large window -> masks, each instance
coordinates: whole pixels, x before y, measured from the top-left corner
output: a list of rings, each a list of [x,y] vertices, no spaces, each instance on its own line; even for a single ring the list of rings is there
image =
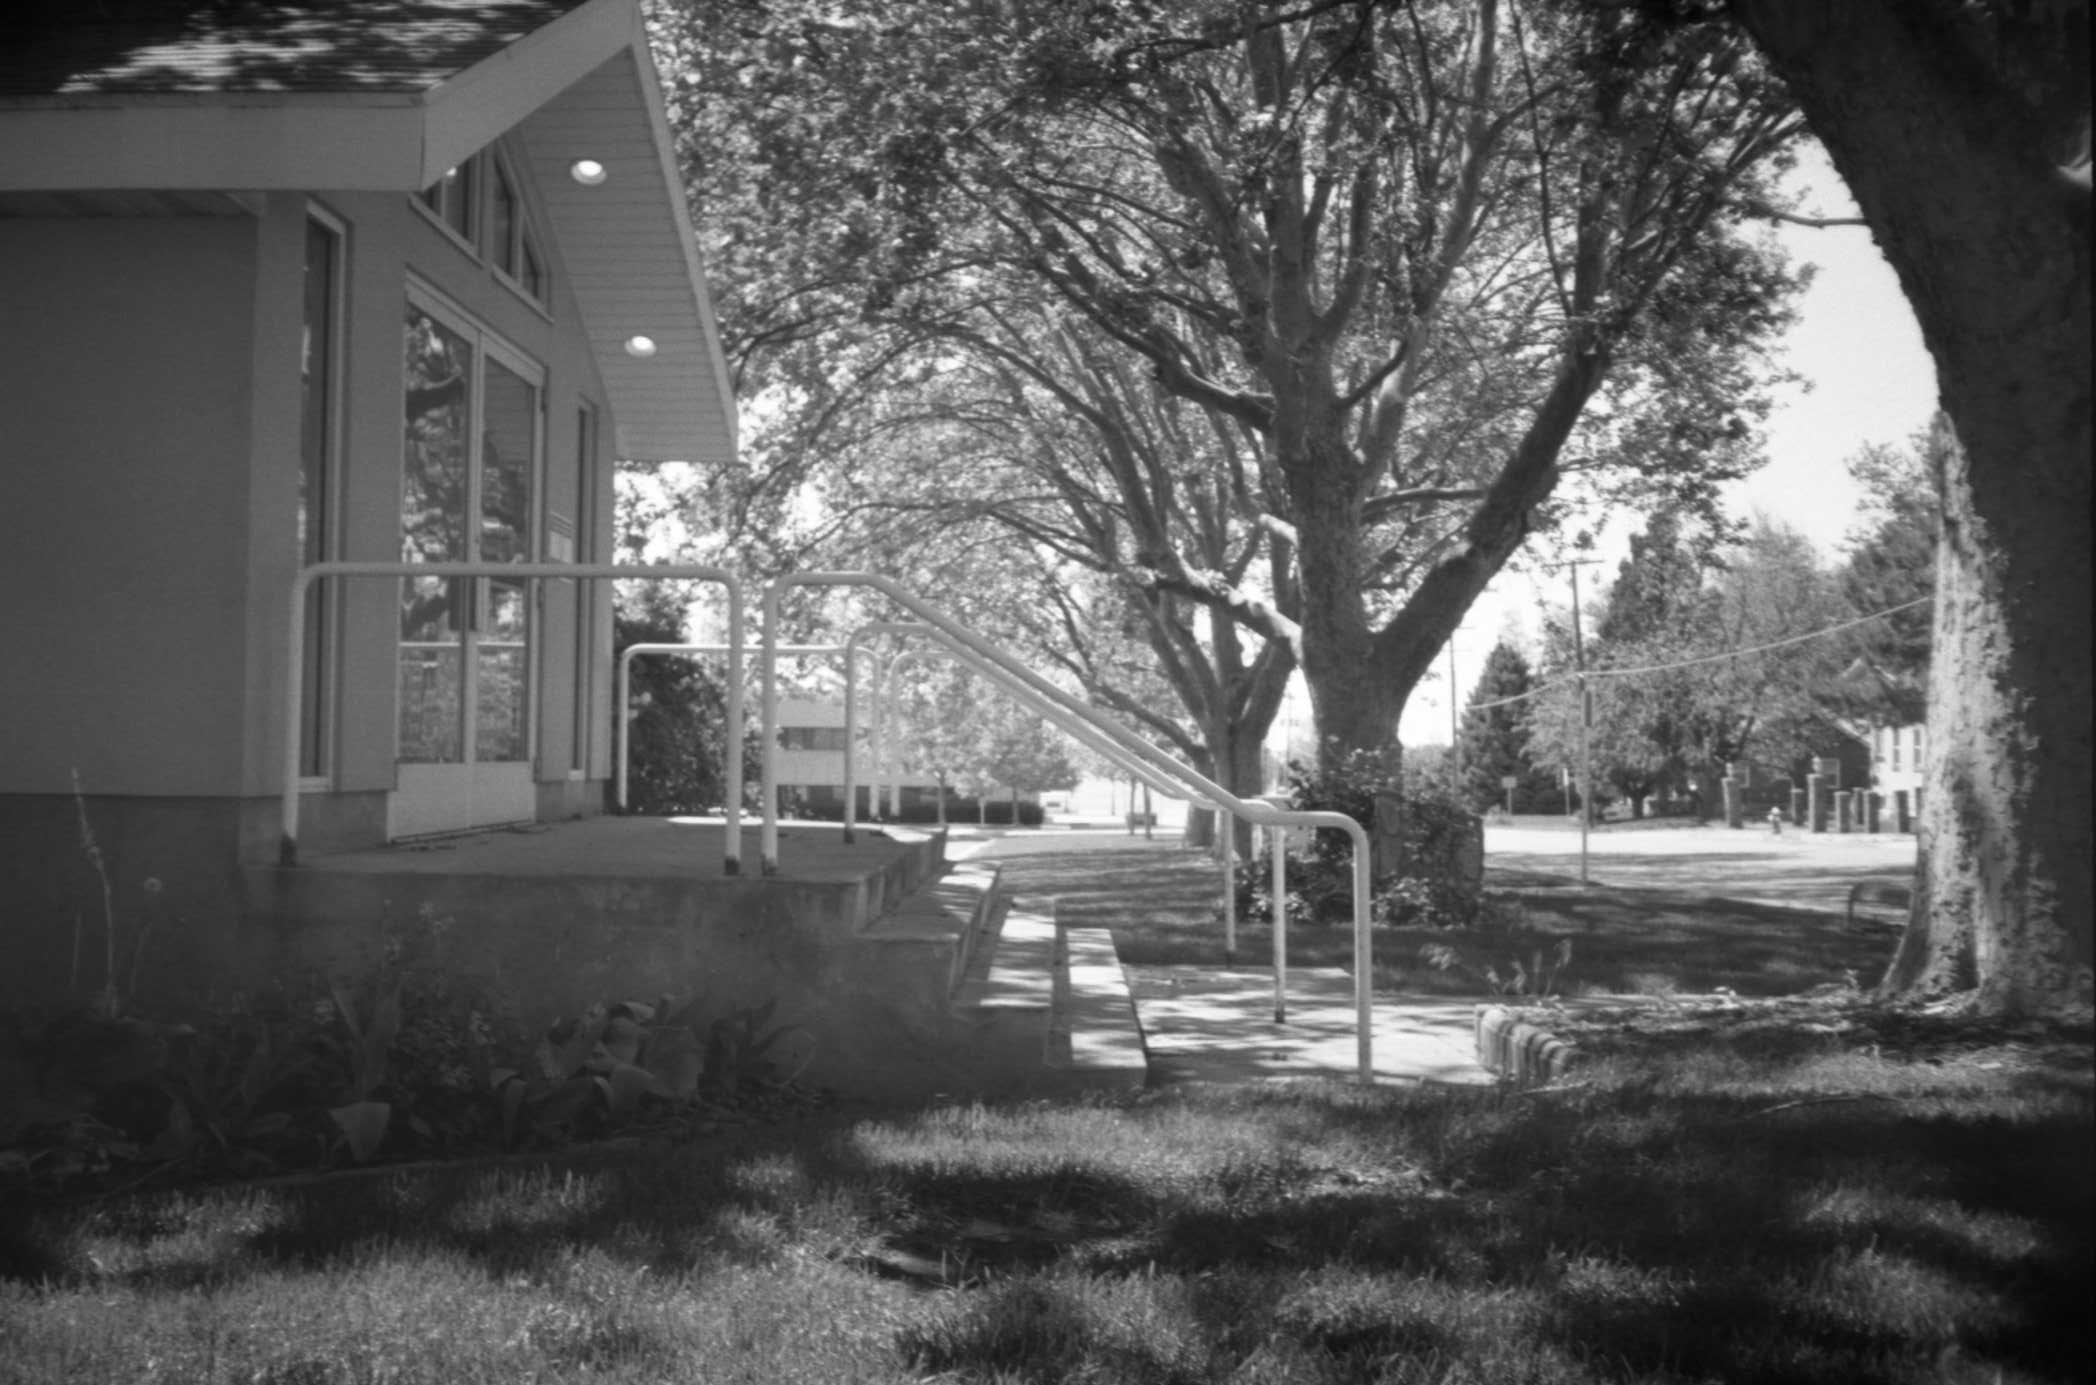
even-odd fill
[[[306,219],[301,357],[301,438],[296,522],[299,563],[309,565],[332,557],[334,452],[343,232],[340,224],[316,212]],[[311,778],[330,773],[330,715],[332,691],[332,647],[331,591],[316,582],[307,591],[301,662],[300,773]]]
[[[537,368],[462,318],[411,298],[406,314],[402,526],[403,558],[428,562],[531,562],[533,507],[542,430],[542,388]],[[411,763],[515,762],[529,756],[529,589],[523,581],[494,578],[410,577],[401,583],[399,760]]]

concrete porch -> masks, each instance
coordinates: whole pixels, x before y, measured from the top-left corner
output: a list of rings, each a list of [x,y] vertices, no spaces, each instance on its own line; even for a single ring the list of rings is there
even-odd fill
[[[998,953],[1005,916],[996,867],[945,862],[946,834],[900,827],[861,830],[849,845],[834,823],[780,823],[778,873],[758,875],[758,829],[744,828],[741,874],[724,870],[725,825],[719,820],[604,817],[308,857],[297,866],[248,869],[249,917],[269,932],[276,975],[365,976],[386,960],[434,975],[487,1011],[509,1015],[528,1028],[619,999],[696,998],[710,1017],[726,1018],[775,1001],[769,1023],[792,1027],[775,1052],[807,1082],[859,1099],[914,1100],[935,1096],[1005,1096],[1053,1090],[1050,1017],[1053,928],[1025,918],[1014,924],[1006,951]]]

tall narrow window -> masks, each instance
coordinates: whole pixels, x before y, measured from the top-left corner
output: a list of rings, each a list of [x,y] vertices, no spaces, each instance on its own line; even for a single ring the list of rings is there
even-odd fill
[[[487,249],[490,257],[498,268],[514,279],[518,277],[518,234],[521,217],[520,200],[508,171],[499,161],[491,161],[492,168]]]
[[[593,661],[597,582],[579,582],[575,584],[574,713],[571,741],[571,768],[579,777],[587,778],[592,721]],[[577,408],[576,488],[573,500],[574,554],[576,563],[587,564],[597,561],[594,522],[597,436],[596,413],[586,402]]]
[[[473,205],[475,188],[476,160],[467,159],[419,194],[420,198],[446,225],[463,238],[471,240],[474,227]]]
[[[331,547],[336,334],[342,236],[339,228],[311,215],[306,221],[301,364],[301,451],[296,520],[298,561],[305,566],[328,559]],[[314,778],[329,773],[328,728],[332,636],[328,592],[318,583],[307,590],[301,663],[300,772]]]

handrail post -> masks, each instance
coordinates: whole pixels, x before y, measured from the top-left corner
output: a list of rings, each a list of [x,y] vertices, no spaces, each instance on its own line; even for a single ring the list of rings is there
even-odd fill
[[[309,571],[302,570],[294,577],[290,591],[289,641],[287,648],[287,705],[283,733],[285,738],[283,792],[281,810],[279,864],[286,867],[296,866],[300,808],[298,784],[302,738],[303,683],[305,630],[305,595],[315,578]]]
[[[762,749],[760,859],[761,874],[768,877],[777,874],[779,866],[778,825],[776,656],[780,584],[774,580],[766,583],[763,591],[760,666],[761,701],[760,734]]]
[[[746,715],[744,700],[745,650],[744,615],[739,582],[727,585],[728,596],[729,674],[725,701],[724,768],[723,783],[726,850],[723,866],[725,875],[735,876],[741,873],[742,815],[745,771],[743,747]]]
[[[1288,928],[1288,902],[1285,883],[1286,828],[1278,824],[1269,824],[1266,829],[1270,841],[1271,861],[1271,880],[1270,891],[1273,934],[1274,1019],[1277,1024],[1287,1023],[1286,989]]]
[[[885,821],[882,802],[884,770],[882,741],[885,685],[890,661],[876,655],[871,690],[869,751],[869,822],[877,826]]]
[[[856,781],[856,681],[858,631],[847,636],[844,661],[845,692],[844,699],[843,791],[844,796],[842,841],[851,845],[855,840],[857,786]]]
[[[1220,855],[1224,894],[1225,960],[1226,966],[1234,966],[1236,925],[1234,833],[1236,817],[1217,808],[1213,820],[1221,830],[1222,840]]]
[[[615,672],[615,705],[617,712],[615,727],[618,745],[615,786],[615,802],[622,813],[628,808],[628,793],[632,711],[630,703],[630,672],[632,659],[638,651],[638,645],[628,647],[620,653]]]
[[[1366,832],[1358,822],[1348,819],[1353,846],[1354,908],[1354,965],[1355,969],[1358,1079],[1365,1085],[1373,1084],[1372,944],[1370,931],[1371,883],[1370,845]]]

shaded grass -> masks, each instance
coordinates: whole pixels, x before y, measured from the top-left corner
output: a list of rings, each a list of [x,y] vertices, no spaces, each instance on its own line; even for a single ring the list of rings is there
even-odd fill
[[[1530,973],[1565,939],[1572,943],[1572,962],[1555,979],[1561,993],[1685,994],[1727,988],[1746,996],[1781,995],[1829,984],[1872,986],[1888,964],[1899,934],[1881,918],[1846,918],[1811,910],[1706,898],[1686,891],[1570,885],[1551,877],[1496,872],[1488,876],[1490,905],[1475,927],[1376,927],[1373,942],[1377,991],[1387,994],[1478,995],[1497,989],[1485,978],[1488,967],[1505,979],[1517,961]],[[1225,966],[1220,867],[1199,853],[1171,847],[1115,846],[1000,859],[1006,883],[1022,898],[1056,898],[1058,918],[1071,926],[1111,927],[1122,961],[1131,965]],[[1288,939],[1292,965],[1352,968],[1350,926],[1292,920]],[[1234,965],[1258,968],[1272,955],[1271,925],[1238,920]],[[1452,948],[1461,964],[1437,968],[1422,955],[1428,946]]]
[[[642,1381],[1181,1383],[1791,1381],[1812,1385],[2083,1381],[2091,1375],[2093,1093],[2088,1029],[1983,1027],[1826,1000],[1657,1009],[1582,1034],[1590,1059],[1576,1086],[1527,1092],[1295,1084],[1165,1089],[1110,1101],[815,1116],[686,1145],[584,1155],[544,1167],[382,1173],[336,1182],[197,1192],[0,1215],[0,1381],[327,1382]],[[1124,918],[1084,883],[1133,861],[1121,852],[1008,870],[1021,887],[1057,880],[1066,918],[1169,943],[1171,919],[1196,920],[1213,893],[1155,888]],[[1659,930],[1698,927],[1689,907]]]
[[[951,1107],[751,1129],[732,1139],[540,1168],[383,1175],[338,1183],[176,1195],[10,1218],[0,1302],[0,1380],[299,1381],[1301,1381],[2080,1381],[2090,1368],[2091,1092],[2087,1073],[2029,1064],[1990,1069],[1875,1039],[1803,1052],[1773,1035],[1715,1030],[1615,1052],[1579,1088],[1528,1094],[1292,1085],[1159,1091],[1113,1102]]]

